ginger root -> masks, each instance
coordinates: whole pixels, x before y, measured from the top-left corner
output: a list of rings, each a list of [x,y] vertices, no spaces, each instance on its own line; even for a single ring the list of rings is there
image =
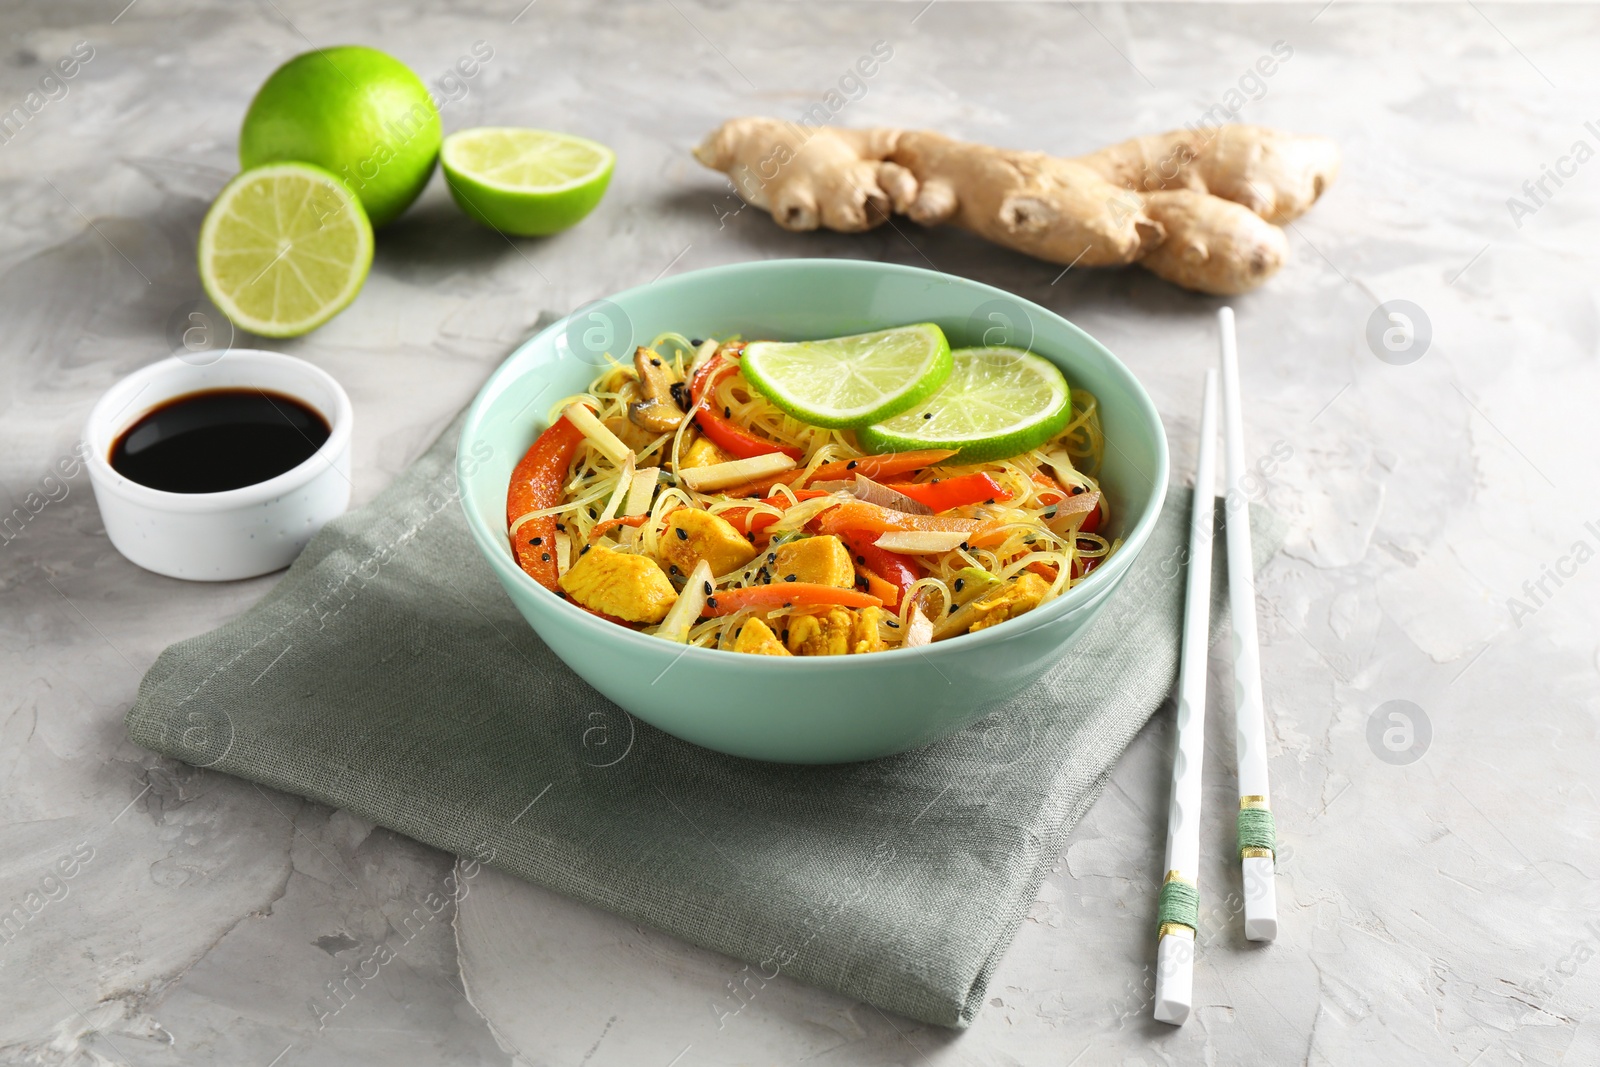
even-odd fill
[[[1337,174],[1340,154],[1332,141],[1241,124],[1135,138],[1075,160],[963,142],[929,131],[808,127],[777,119],[746,117],[727,121],[693,151],[700,163],[728,175],[743,200],[770,213],[783,229],[859,232],[878,226],[895,212],[927,226],[948,222],[1012,249],[1053,263],[1089,266],[1139,265],[1182,287],[1212,294],[1237,294],[1257,287],[1280,268],[1288,254],[1283,225],[1307,211]]]

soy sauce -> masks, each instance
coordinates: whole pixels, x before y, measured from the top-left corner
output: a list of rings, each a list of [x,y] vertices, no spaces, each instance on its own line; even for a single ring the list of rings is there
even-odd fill
[[[112,468],[132,481],[159,490],[177,493],[213,493],[249,486],[287,472],[311,457],[331,435],[331,428],[321,414],[295,398],[269,391],[250,388],[208,390],[174,398],[143,416],[115,441],[109,459]]]

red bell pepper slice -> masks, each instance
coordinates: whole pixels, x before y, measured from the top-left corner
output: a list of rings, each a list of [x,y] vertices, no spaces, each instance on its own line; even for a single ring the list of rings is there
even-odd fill
[[[919,483],[888,483],[886,487],[921,503],[936,513],[967,505],[1007,500],[1011,495],[990,474],[983,472]]]
[[[694,374],[690,384],[691,410],[702,432],[715,445],[736,458],[748,458],[780,452],[800,462],[804,455],[804,451],[796,446],[783,444],[759,437],[725,418],[706,401],[720,380],[738,371],[738,363],[725,360],[719,355],[711,358]]]
[[[542,433],[526,453],[513,472],[507,494],[507,528],[527,513],[559,505],[571,464],[584,436],[564,415]],[[555,591],[558,577],[554,541],[557,522],[553,515],[527,520],[511,538],[514,556],[519,566],[543,586]]]
[[[884,581],[894,589],[893,599],[884,598],[891,608],[898,610],[901,599],[915,582],[926,576],[924,568],[913,558],[878,547],[874,542],[877,534],[846,530],[839,535],[859,567]]]

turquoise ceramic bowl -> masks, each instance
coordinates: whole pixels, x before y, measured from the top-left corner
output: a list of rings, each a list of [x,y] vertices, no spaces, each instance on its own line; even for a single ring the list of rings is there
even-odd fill
[[[457,462],[461,496],[472,536],[515,605],[546,644],[588,683],[622,708],[668,733],[708,748],[744,757],[795,763],[836,763],[886,756],[942,739],[998,709],[1055,663],[1091,622],[1144,545],[1159,512],[1169,476],[1164,429],[1151,399],[1127,367],[1080,328],[1037,305],[974,281],[909,267],[854,260],[811,259],[754,262],[677,275],[600,301],[551,326],[517,349],[485,385],[467,414]],[[587,389],[607,348],[625,360],[634,347],[667,330],[697,337],[733,335],[789,340],[834,336],[921,321],[937,322],[955,346],[995,343],[1029,346],[1061,367],[1070,383],[1099,397],[1108,447],[1101,478],[1115,517],[1107,532],[1125,539],[1121,550],[1077,587],[1031,613],[991,628],[917,649],[825,658],[770,658],[676,645],[602,621],[543,589],[514,564],[505,527],[505,500],[511,471],[543,427],[551,404]]]

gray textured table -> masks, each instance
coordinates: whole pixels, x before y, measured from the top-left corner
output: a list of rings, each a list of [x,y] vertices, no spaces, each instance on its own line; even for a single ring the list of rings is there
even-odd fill
[[[9,515],[0,563],[0,1062],[62,1064],[718,1064],[1592,1063],[1600,1061],[1600,850],[1596,850],[1597,584],[1588,562],[1600,546],[1596,260],[1596,13],[1571,7],[1188,6],[642,3],[588,9],[551,0],[483,0],[454,15],[421,4],[165,2],[5,4],[0,112],[25,101],[48,66],[86,40],[93,56],[0,145],[0,476]],[[1193,121],[1243,85],[1242,119],[1335,136],[1346,151],[1344,176],[1291,234],[1295,259],[1266,289],[1239,300],[1251,453],[1263,456],[1260,496],[1294,522],[1291,545],[1260,585],[1274,790],[1283,849],[1278,943],[1247,945],[1227,899],[1237,868],[1212,850],[1194,1019],[1179,1032],[1148,1022],[1152,915],[1163,834],[1170,721],[1158,717],[1130,751],[1043,889],[971,1032],[926,1029],[689,947],[487,871],[459,905],[423,925],[370,983],[347,977],[451,871],[453,859],[322,807],[156,758],[125,741],[121,721],[143,670],[167,643],[214,626],[262,596],[275,578],[212,586],[159,579],[124,562],[105,541],[85,477],[56,479],[94,398],[118,376],[167,352],[170,324],[196,292],[192,246],[207,201],[234,166],[237,125],[249,96],[274,65],[314,43],[372,43],[437,83],[480,40],[494,53],[473,78],[443,83],[446,130],[494,122],[574,130],[613,145],[621,159],[609,197],[585,224],[557,238],[511,244],[459,216],[439,182],[382,237],[372,278],[354,307],[310,338],[272,346],[313,359],[344,382],[356,405],[355,493],[367,500],[425,446],[539,316],[669,272],[774,255],[850,255],[939,267],[1009,288],[1071,317],[1128,360],[1157,398],[1186,472],[1214,304],[1139,273],[1066,273],[950,233],[884,229],[862,237],[785,235],[691,161],[686,148],[726,115],[804,112],[879,40],[894,54],[838,121],[934,126],[978,140],[1071,153]],[[1432,328],[1426,352],[1407,366],[1380,361],[1365,339],[1373,309],[1394,298],[1415,302]],[[1208,834],[1227,837],[1233,748],[1224,703],[1208,737]],[[1245,77],[1278,40],[1294,51],[1269,80]],[[329,982],[357,992],[334,1016]]]

